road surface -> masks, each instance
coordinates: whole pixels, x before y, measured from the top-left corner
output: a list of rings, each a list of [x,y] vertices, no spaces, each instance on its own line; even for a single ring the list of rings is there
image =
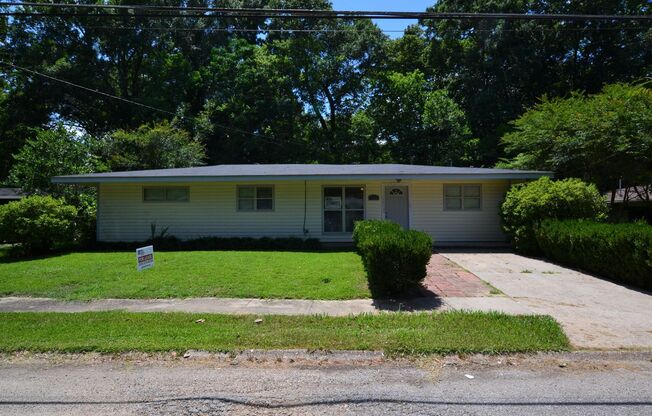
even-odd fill
[[[390,360],[373,354],[348,357],[344,355],[317,355],[294,353],[247,354],[235,357],[209,355],[198,353],[189,358],[167,355],[147,356],[136,354],[118,356],[80,355],[5,355],[0,357],[0,415],[202,415],[207,414],[264,415],[360,414],[379,415],[403,414],[462,415],[635,415],[652,414],[652,353],[600,354],[596,353],[526,356],[424,358],[413,360]]]

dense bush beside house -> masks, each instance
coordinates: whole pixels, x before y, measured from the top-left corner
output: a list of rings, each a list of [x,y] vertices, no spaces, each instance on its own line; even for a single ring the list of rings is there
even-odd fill
[[[354,239],[357,249],[361,256],[366,270],[370,288],[374,297],[383,296],[400,296],[417,287],[426,276],[426,266],[431,257],[433,241],[428,234],[413,230],[405,230],[397,224],[387,221],[368,220],[357,222],[354,231]]]
[[[645,289],[652,290],[652,226],[642,222],[636,223],[610,224],[586,220],[546,220],[534,229],[538,244],[545,255],[553,260],[610,278],[634,285]]]
[[[0,206],[0,241],[18,244],[23,254],[38,254],[73,245],[75,238],[75,223],[78,213],[76,208],[66,204],[61,200],[46,196],[31,196],[8,204]]]
[[[534,232],[534,227],[545,219],[587,219],[600,220],[606,218],[608,207],[606,201],[595,186],[574,178],[555,181],[547,177],[543,177],[533,182],[516,184],[508,191],[504,201],[501,206],[501,216],[504,230],[509,237],[514,248],[521,253],[530,254],[536,254],[540,252]]]

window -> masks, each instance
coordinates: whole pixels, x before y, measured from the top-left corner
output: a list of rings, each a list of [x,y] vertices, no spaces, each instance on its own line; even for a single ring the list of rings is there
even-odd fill
[[[143,200],[146,202],[189,202],[189,187],[143,187]]]
[[[237,211],[272,211],[274,208],[274,188],[271,186],[239,186],[237,189]]]
[[[481,210],[481,185],[444,185],[444,210]]]
[[[323,230],[327,233],[344,232],[349,233],[353,232],[354,223],[364,219],[364,188],[359,186],[346,186],[342,187],[324,187],[323,192]]]

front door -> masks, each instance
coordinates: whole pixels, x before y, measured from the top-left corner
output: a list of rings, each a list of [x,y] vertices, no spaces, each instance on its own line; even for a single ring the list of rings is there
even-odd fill
[[[385,189],[385,218],[399,224],[407,230],[409,227],[408,186],[387,186]]]

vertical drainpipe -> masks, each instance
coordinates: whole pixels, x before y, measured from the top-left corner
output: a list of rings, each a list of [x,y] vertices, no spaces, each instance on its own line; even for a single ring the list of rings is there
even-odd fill
[[[306,229],[307,213],[307,180],[304,180],[304,203],[303,222],[303,226],[302,231],[305,238],[309,233],[310,232]]]
[[[96,188],[96,242],[100,241],[99,240],[100,224],[99,217],[100,219],[100,184],[98,183],[95,188]]]

